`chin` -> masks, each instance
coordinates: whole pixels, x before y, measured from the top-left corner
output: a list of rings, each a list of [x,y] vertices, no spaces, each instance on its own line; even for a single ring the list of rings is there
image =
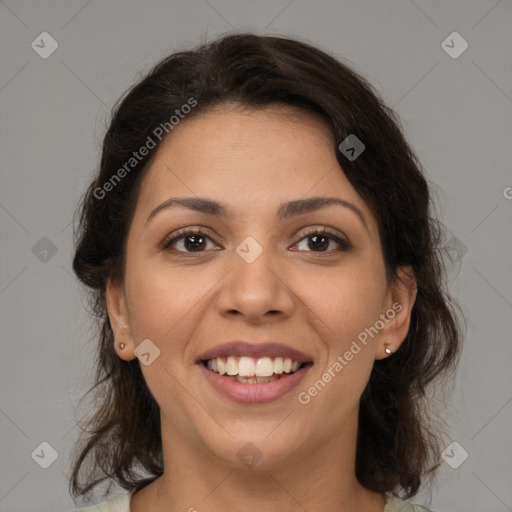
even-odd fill
[[[283,428],[278,434],[274,426],[262,432],[261,423],[259,423],[252,428],[246,425],[241,436],[233,434],[233,438],[227,434],[221,439],[204,443],[210,447],[210,452],[229,466],[239,468],[249,468],[271,470],[297,456],[300,452],[299,443],[293,441],[294,435],[287,429]]]

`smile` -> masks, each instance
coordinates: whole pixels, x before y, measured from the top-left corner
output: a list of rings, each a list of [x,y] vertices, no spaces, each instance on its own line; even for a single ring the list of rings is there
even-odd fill
[[[273,358],[269,357],[256,358],[250,357],[241,357],[229,356],[227,357],[219,357],[207,360],[206,363],[207,368],[218,374],[223,375],[231,376],[240,382],[247,382],[251,383],[266,382],[270,380],[257,381],[253,379],[240,380],[240,378],[250,377],[265,378],[271,378],[275,381],[279,375],[285,374],[295,373],[302,364],[298,361],[294,361],[290,358],[277,357]]]
[[[210,359],[196,365],[210,383],[219,393],[237,403],[252,404],[271,402],[282,398],[294,388],[302,379],[313,363],[309,362],[303,363],[286,358],[278,357],[274,358],[266,357],[258,358],[228,356],[227,358],[220,358]]]

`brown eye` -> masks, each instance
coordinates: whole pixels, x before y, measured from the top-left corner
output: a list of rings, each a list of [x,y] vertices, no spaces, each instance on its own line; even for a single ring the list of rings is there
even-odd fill
[[[164,241],[163,249],[165,250],[174,245],[180,243],[182,247],[177,249],[177,252],[193,253],[194,252],[204,252],[208,241],[212,241],[210,237],[203,232],[198,230],[190,230],[180,234],[165,242]]]
[[[307,248],[312,252],[329,252],[328,248],[335,242],[340,248],[337,250],[345,251],[351,248],[350,242],[336,235],[325,230],[318,230],[307,234],[299,243],[299,244],[306,240],[307,240]]]

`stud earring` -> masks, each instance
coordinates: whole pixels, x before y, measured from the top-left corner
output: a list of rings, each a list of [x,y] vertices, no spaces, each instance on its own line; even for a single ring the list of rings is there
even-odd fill
[[[121,343],[120,342],[119,347],[121,350],[124,349],[125,345],[125,343]]]
[[[390,348],[389,347],[390,344],[388,343],[384,343],[385,347],[385,353],[388,355],[390,355],[392,352]]]

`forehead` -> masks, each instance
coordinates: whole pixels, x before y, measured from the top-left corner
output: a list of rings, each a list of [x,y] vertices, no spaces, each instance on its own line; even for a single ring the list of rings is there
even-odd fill
[[[370,215],[369,210],[345,176],[336,158],[335,139],[328,126],[314,114],[295,109],[278,107],[255,110],[225,107],[220,107],[181,121],[164,140],[153,159],[143,181],[139,197],[139,205],[145,212],[172,196],[188,196],[208,197],[233,205],[232,210],[247,216],[263,208],[270,209],[286,200],[292,200],[312,196],[329,195],[349,200]]]
[[[251,159],[279,161],[285,158],[292,164],[305,158],[309,162],[315,159],[320,159],[314,167],[322,164],[328,154],[334,158],[334,137],[325,122],[315,115],[302,110],[282,106],[257,109],[229,105],[225,107],[218,106],[204,113],[200,113],[190,119],[186,118],[173,128],[157,152],[156,161],[168,161],[171,154],[174,159],[185,157],[187,161],[201,161],[215,156],[209,163],[211,168],[215,168],[217,163],[228,167],[230,158],[241,156],[246,157],[238,163],[245,169],[249,168]],[[290,164],[283,169],[290,170]],[[261,174],[265,169],[260,169]]]

